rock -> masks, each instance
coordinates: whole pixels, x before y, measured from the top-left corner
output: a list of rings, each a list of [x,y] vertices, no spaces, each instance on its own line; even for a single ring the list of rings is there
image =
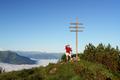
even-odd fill
[[[52,74],[56,73],[57,68],[52,68],[54,69],[51,69],[49,73]]]

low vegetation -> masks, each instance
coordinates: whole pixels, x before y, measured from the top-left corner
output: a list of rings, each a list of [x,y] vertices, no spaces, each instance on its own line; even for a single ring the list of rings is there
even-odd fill
[[[79,62],[70,62],[66,63],[64,62],[60,62],[56,64],[49,64],[48,66],[44,67],[35,68],[26,70],[19,71],[15,71],[7,73],[4,73],[0,74],[0,80],[108,80],[106,79],[113,80],[119,80],[120,76],[120,75],[116,75],[119,73],[115,73],[110,70],[109,70],[104,66],[103,65],[94,63],[80,59],[82,60]]]
[[[101,43],[102,44],[97,45],[99,46],[95,46],[92,44],[86,45],[86,46],[81,58],[87,60],[88,61],[100,63],[104,65],[106,65],[107,68],[113,70],[111,71],[120,72],[120,51],[117,45],[116,48],[111,47],[111,45],[109,44],[106,46]]]

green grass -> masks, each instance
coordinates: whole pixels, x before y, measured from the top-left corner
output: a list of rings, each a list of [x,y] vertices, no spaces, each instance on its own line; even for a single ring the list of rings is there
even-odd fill
[[[27,70],[17,71],[6,73],[0,74],[0,80],[107,80],[105,79],[110,78],[112,80],[120,80],[120,73],[116,73],[111,71],[112,70],[109,70],[104,66],[100,64],[96,63],[94,63],[87,61],[81,59],[80,62],[69,62],[67,63],[63,62],[59,62],[56,64],[49,64],[48,66],[44,67],[35,68]]]

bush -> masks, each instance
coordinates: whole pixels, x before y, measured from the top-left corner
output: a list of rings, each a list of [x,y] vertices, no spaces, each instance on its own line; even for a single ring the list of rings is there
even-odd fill
[[[116,48],[112,48],[110,44],[109,44],[106,46],[101,43],[102,44],[100,44],[97,46],[96,47],[92,44],[90,44],[86,45],[83,55],[83,57],[82,58],[89,61],[96,62],[106,65],[108,68],[114,71],[120,72],[120,65],[119,67],[120,63],[120,52],[117,45]]]

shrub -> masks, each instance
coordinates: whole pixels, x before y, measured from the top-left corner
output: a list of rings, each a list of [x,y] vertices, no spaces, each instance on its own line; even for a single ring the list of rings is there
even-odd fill
[[[120,72],[120,65],[119,67],[120,63],[120,52],[117,45],[116,48],[112,48],[110,44],[109,44],[106,46],[101,43],[102,44],[100,44],[97,46],[96,47],[92,44],[90,44],[86,45],[83,55],[83,57],[82,58],[89,61],[96,62],[106,65],[108,68],[114,71]]]

